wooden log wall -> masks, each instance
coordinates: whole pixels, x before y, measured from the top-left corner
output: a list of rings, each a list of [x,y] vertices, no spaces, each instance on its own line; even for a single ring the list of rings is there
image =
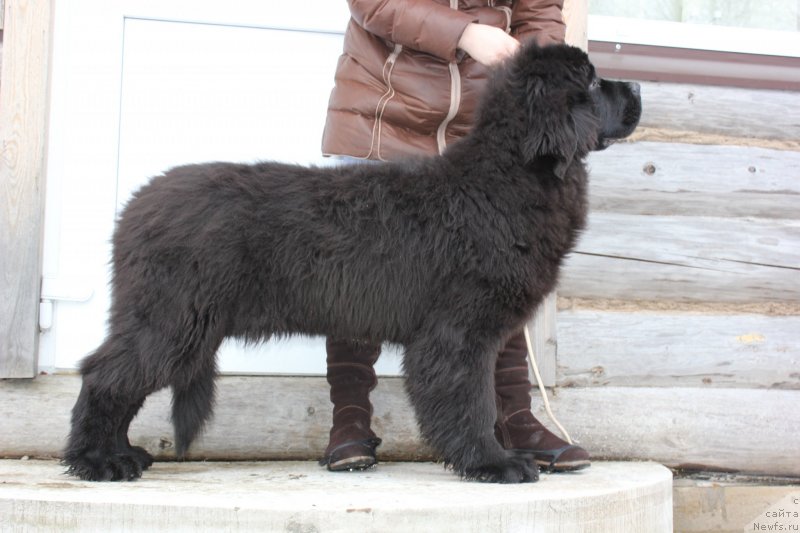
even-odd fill
[[[800,462],[792,450],[800,449],[800,251],[800,125],[796,114],[798,93],[659,83],[642,83],[644,116],[631,141],[591,155],[591,209],[589,226],[566,266],[559,290],[558,334],[557,412],[585,446],[600,457],[654,459],[677,467],[800,476]]]

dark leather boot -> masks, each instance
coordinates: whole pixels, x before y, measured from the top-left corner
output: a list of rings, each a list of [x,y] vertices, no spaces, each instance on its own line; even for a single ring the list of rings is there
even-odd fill
[[[333,404],[333,419],[329,443],[322,458],[319,463],[332,471],[363,470],[376,464],[375,448],[382,442],[370,429],[372,406],[369,400],[369,394],[377,384],[377,378],[373,366],[380,353],[380,346],[352,340],[336,340],[326,339],[327,359],[327,379],[330,385],[330,398]]]
[[[527,346],[524,336],[524,331],[520,331],[509,339],[503,349],[499,352],[495,372],[495,386],[498,417],[495,426],[495,436],[505,449],[532,452],[539,467],[547,471],[568,471],[581,469],[590,466],[590,457],[587,451],[576,445],[571,445],[551,432],[535,418],[531,412],[531,400],[530,391],[532,387],[529,377],[527,357]]]

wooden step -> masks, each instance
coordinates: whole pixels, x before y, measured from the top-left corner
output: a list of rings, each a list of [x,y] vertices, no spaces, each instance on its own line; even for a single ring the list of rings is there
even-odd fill
[[[11,531],[181,531],[283,531],[306,532],[336,531],[381,532],[496,532],[505,531],[629,533],[633,531],[672,532],[672,473],[656,463],[597,462],[584,471],[567,474],[543,474],[537,484],[503,485],[463,481],[438,463],[382,463],[366,472],[330,473],[313,462],[156,462],[138,482],[90,483],[66,476],[57,461],[5,460],[0,461],[0,516]]]

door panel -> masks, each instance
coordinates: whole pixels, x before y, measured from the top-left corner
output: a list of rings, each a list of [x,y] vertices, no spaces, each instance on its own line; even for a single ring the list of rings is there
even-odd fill
[[[276,160],[303,163],[324,163],[319,153],[326,106],[348,16],[346,4],[320,1],[303,4],[303,13],[293,13],[286,7],[267,14],[261,3],[233,1],[219,14],[219,2],[81,0],[57,3],[46,218],[43,316],[51,316],[49,327],[42,335],[39,366],[44,370],[69,369],[102,341],[109,300],[107,267],[114,219],[131,194],[150,177],[179,164],[219,160],[230,161]],[[227,341],[220,352],[220,370],[234,373],[324,373],[324,340],[317,338],[295,338],[246,348],[237,342]],[[399,373],[399,356],[390,348],[376,368],[383,374]]]

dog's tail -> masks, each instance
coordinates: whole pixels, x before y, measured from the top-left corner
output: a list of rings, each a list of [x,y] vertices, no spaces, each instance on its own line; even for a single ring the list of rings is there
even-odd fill
[[[213,411],[215,392],[215,371],[213,367],[199,371],[187,385],[179,388],[173,385],[172,418],[175,434],[175,448],[178,459],[183,457],[194,439],[202,429],[211,416]]]

